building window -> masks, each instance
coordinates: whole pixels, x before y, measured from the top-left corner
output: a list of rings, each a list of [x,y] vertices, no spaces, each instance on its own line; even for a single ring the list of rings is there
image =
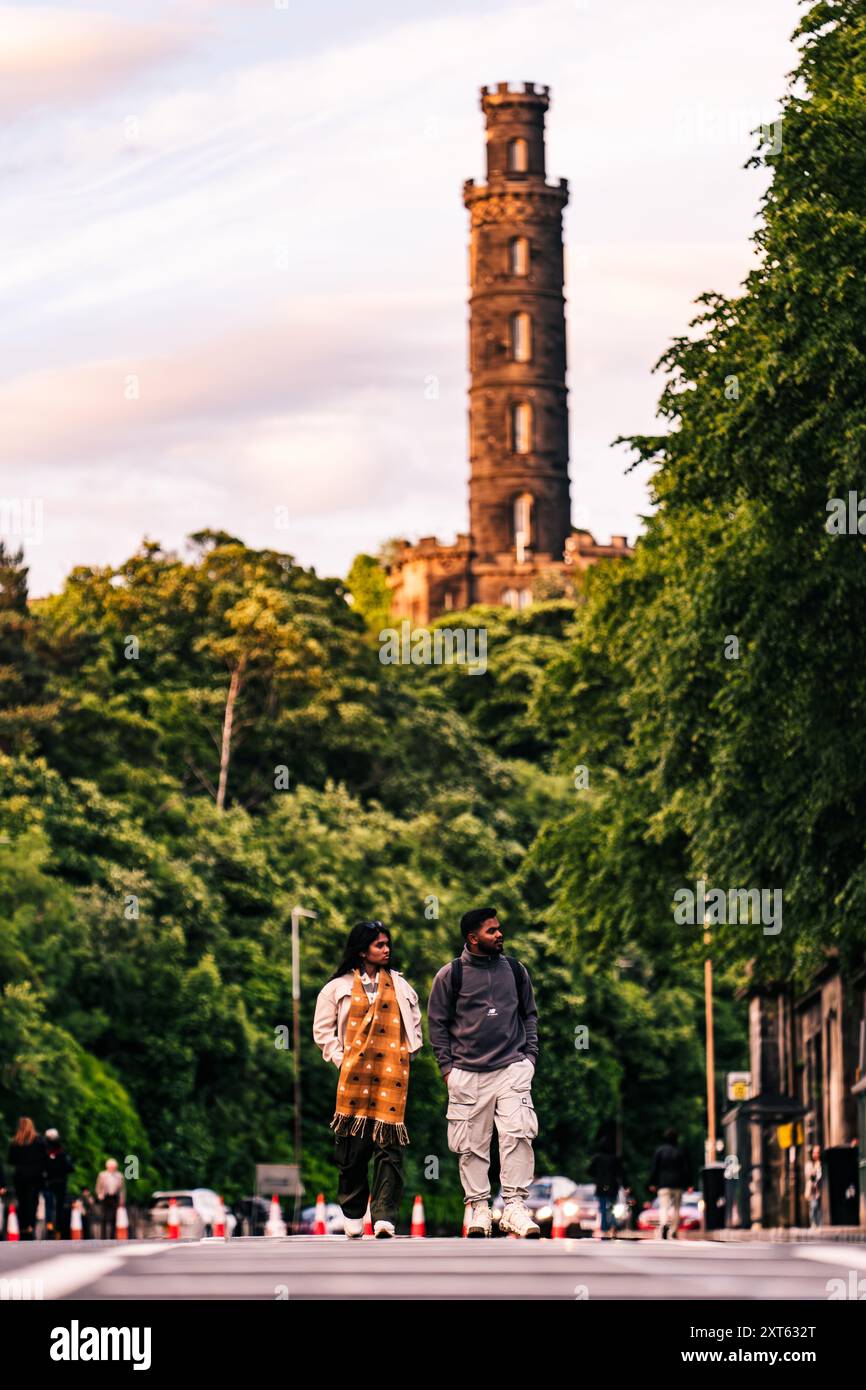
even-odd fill
[[[512,451],[519,454],[525,454],[530,452],[532,447],[533,421],[531,404],[525,402],[516,402],[511,405],[511,435]]]
[[[528,169],[528,145],[525,138],[515,138],[510,141],[508,147],[508,171],[516,173],[525,173]]]
[[[532,546],[533,502],[532,494],[524,493],[514,499],[513,510],[514,541],[518,562],[522,563],[525,557],[525,552]]]
[[[509,243],[509,269],[511,274],[517,276],[527,276],[529,272],[530,250],[530,244],[528,239],[524,237],[513,237]]]
[[[523,609],[528,608],[532,602],[532,597],[531,590],[526,588],[519,591],[518,596],[518,608]]]
[[[447,611],[451,611],[454,606],[454,594],[450,591],[446,591],[444,595],[444,609]]]
[[[515,609],[519,608],[519,592],[515,589],[511,588],[502,591],[501,601],[503,605]]]
[[[510,343],[512,360],[516,362],[530,362],[532,355],[532,327],[530,315],[525,311],[518,311],[510,315]]]

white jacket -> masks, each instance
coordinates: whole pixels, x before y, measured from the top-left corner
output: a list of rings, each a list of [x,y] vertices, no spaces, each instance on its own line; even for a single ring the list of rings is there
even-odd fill
[[[332,1062],[339,1068],[343,1058],[345,1039],[353,982],[353,971],[326,983],[318,995],[313,1026],[313,1037],[325,1060]],[[390,974],[398,1001],[410,1056],[416,1054],[422,1046],[421,1012],[418,1003],[418,995],[399,972],[392,970]]]

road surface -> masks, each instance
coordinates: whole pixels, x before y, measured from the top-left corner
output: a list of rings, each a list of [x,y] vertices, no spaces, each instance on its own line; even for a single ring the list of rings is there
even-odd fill
[[[248,1299],[253,1300],[389,1299],[562,1300],[651,1299],[752,1300],[828,1300],[835,1289],[837,1297],[866,1296],[866,1246],[831,1242],[800,1244],[628,1241],[409,1239],[348,1241],[343,1237],[294,1236],[283,1239],[249,1238],[196,1242],[44,1242],[0,1244],[0,1297],[54,1300]]]

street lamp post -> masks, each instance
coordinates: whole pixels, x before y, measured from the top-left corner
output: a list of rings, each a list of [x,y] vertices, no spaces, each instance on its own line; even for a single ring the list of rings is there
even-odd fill
[[[714,1063],[714,1032],[712,987],[713,983],[712,964],[709,948],[711,944],[711,935],[709,929],[709,918],[707,913],[704,919],[704,944],[707,948],[704,969],[705,1004],[707,1113],[707,1125],[708,1135],[705,1148],[705,1161],[708,1165],[715,1162],[716,1154],[716,1125]]]
[[[297,1230],[300,1196],[302,1148],[301,1107],[300,1028],[300,939],[299,930],[301,918],[314,919],[318,916],[316,912],[295,905],[291,915],[292,953],[293,1042],[294,1108],[294,1160],[297,1168],[298,1180],[295,1196],[293,1229]]]

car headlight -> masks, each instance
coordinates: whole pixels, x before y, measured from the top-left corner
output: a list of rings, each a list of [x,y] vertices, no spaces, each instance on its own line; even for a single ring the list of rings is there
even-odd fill
[[[579,1208],[573,1201],[568,1201],[563,1203],[561,1209],[564,1215],[571,1217],[577,1215]]]
[[[552,1217],[553,1214],[551,1206],[542,1206],[537,1209],[535,1213],[535,1218],[542,1220],[546,1220]]]
[[[619,1218],[627,1214],[627,1206],[623,1203],[616,1203],[613,1208],[613,1215]]]

